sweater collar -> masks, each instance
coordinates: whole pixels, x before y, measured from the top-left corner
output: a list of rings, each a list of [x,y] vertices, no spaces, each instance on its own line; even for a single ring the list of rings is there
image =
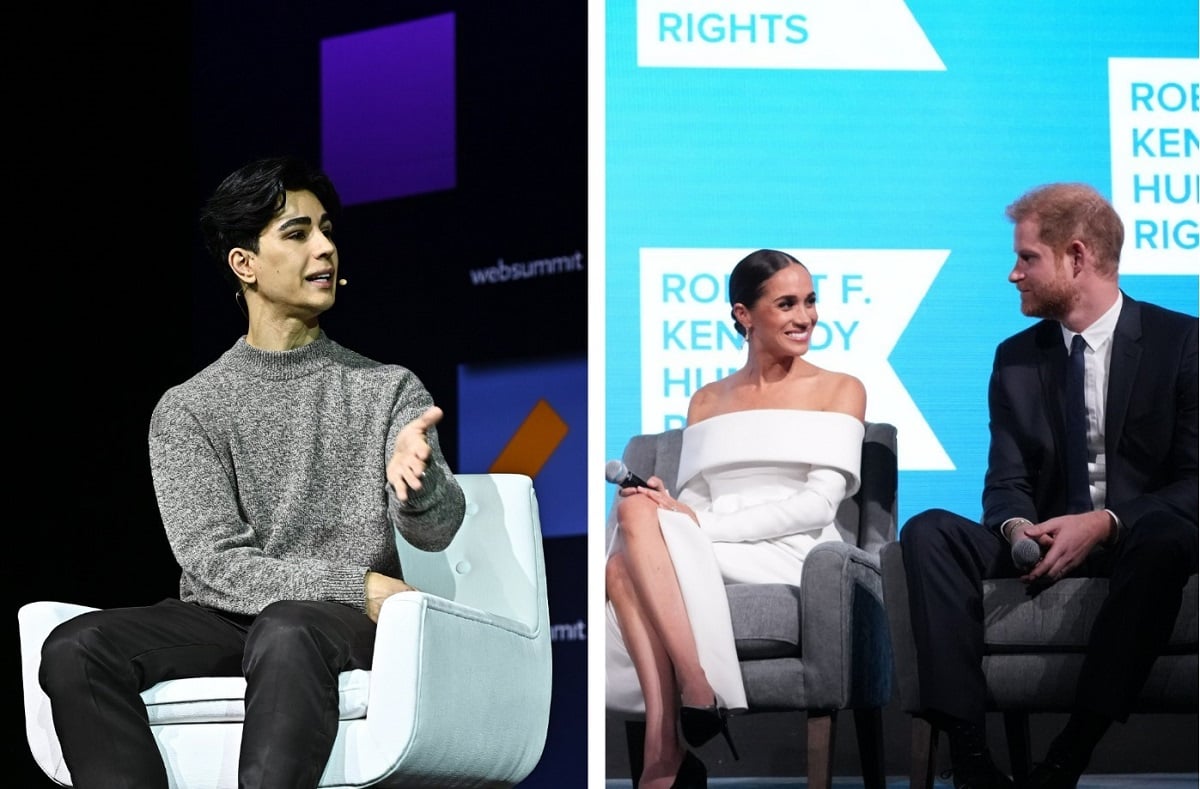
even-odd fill
[[[226,354],[226,360],[232,366],[246,373],[271,380],[285,380],[303,377],[319,370],[330,364],[336,344],[322,332],[313,341],[299,348],[282,351],[267,351],[256,348],[248,344],[245,335],[241,336],[235,344]]]

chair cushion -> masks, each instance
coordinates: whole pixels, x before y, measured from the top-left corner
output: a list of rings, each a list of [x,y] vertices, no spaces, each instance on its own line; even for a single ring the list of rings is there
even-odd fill
[[[758,660],[782,657],[798,657],[800,653],[800,628],[801,604],[799,587],[783,584],[729,584],[726,588],[730,606],[736,649],[739,660]]]
[[[994,579],[983,582],[983,597],[985,617],[985,650],[990,653],[1083,651],[1100,605],[1107,594],[1109,580],[1101,578],[1066,578],[1032,595],[1027,585],[1016,579]],[[1167,649],[1168,654],[1196,653],[1198,644],[1198,594],[1197,576],[1193,575],[1184,589],[1182,606]]]
[[[169,680],[158,683],[141,694],[147,709],[150,724],[229,722],[238,722],[244,719],[245,678],[240,677],[200,677]],[[367,708],[370,672],[365,670],[351,670],[339,674],[339,720],[364,719]]]

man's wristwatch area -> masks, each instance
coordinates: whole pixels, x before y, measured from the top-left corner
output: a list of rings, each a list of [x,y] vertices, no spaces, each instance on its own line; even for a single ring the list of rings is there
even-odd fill
[[[1029,519],[1022,517],[1016,517],[1005,520],[1000,527],[1000,532],[1006,541],[1012,544],[1012,533],[1015,528],[1022,524],[1030,526],[1034,525]]]
[[[1120,519],[1112,510],[1106,508],[1102,511],[1108,514],[1111,524],[1109,534],[1103,545],[1110,546],[1116,545],[1120,540],[1124,527]],[[1005,520],[1000,526],[1000,532],[1003,538],[1011,544],[1012,540],[1012,533],[1018,525],[1034,525],[1029,519],[1022,517],[1015,517]]]
[[[1109,516],[1111,520],[1111,525],[1108,537],[1104,544],[1108,546],[1116,545],[1120,540],[1124,527],[1120,519],[1112,510],[1105,508],[1104,510]]]

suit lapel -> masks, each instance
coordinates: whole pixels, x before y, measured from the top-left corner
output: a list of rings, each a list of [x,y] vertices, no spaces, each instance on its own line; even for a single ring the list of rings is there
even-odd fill
[[[1136,301],[1123,294],[1124,302],[1113,334],[1107,393],[1105,435],[1106,453],[1109,458],[1115,457],[1115,448],[1121,436],[1142,356],[1140,306]]]
[[[1043,320],[1038,326],[1035,337],[1038,354],[1037,358],[1039,378],[1043,390],[1042,394],[1043,402],[1051,404],[1047,411],[1047,417],[1050,421],[1060,462],[1065,455],[1063,444],[1066,431],[1065,424],[1065,372],[1067,353],[1062,338],[1060,324],[1053,320]]]

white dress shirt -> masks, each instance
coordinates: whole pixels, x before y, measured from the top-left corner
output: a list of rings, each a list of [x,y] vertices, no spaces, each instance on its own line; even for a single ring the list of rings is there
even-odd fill
[[[1105,427],[1107,387],[1112,350],[1112,339],[1123,302],[1123,295],[1118,292],[1117,300],[1100,318],[1082,332],[1087,348],[1085,352],[1085,367],[1084,396],[1087,409],[1087,440],[1089,489],[1094,509],[1103,508],[1106,492]],[[1069,351],[1074,333],[1065,326],[1061,326],[1064,344]]]

